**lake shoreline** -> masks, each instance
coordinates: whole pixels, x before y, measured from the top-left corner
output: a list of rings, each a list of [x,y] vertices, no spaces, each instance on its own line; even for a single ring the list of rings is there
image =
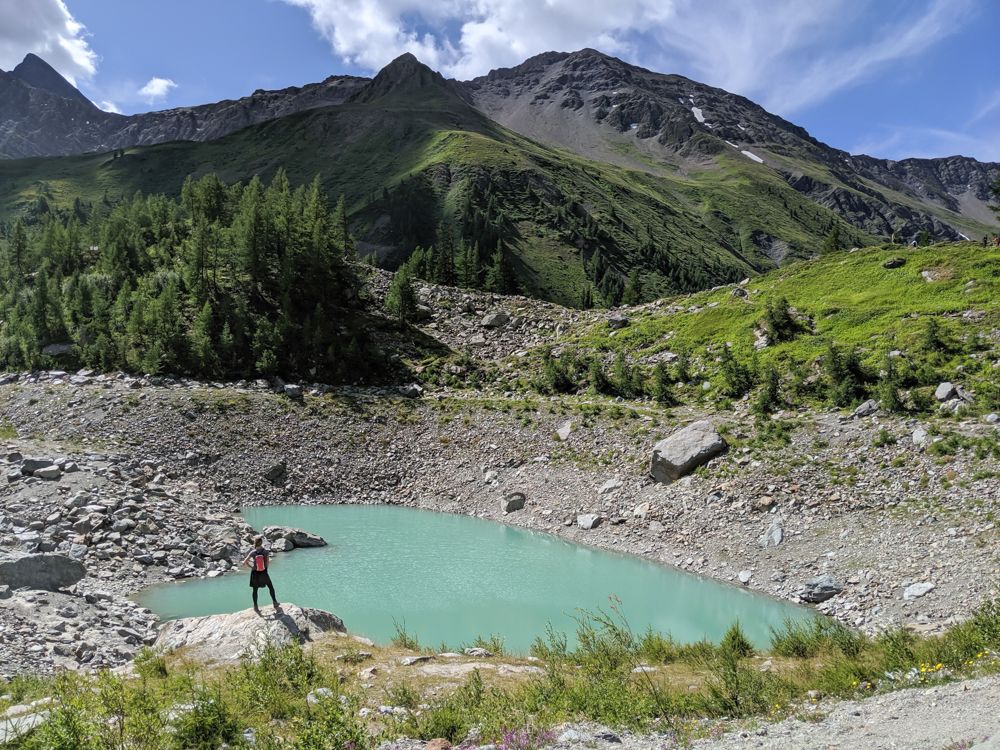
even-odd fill
[[[667,413],[650,403],[626,404],[635,416],[596,415],[581,398],[551,401],[478,394],[415,402],[344,389],[295,401],[261,388],[173,382],[158,386],[118,376],[75,386],[43,373],[2,388],[9,418],[19,432],[37,436],[12,442],[24,455],[66,455],[83,470],[64,474],[57,482],[12,482],[3,495],[9,517],[43,520],[38,539],[71,545],[80,539],[89,575],[77,588],[108,594],[114,602],[152,583],[219,570],[215,537],[199,536],[209,527],[235,540],[225,558],[231,568],[252,534],[235,511],[245,506],[285,504],[389,504],[477,516],[554,535],[579,544],[628,554],[730,583],[749,570],[749,589],[794,602],[806,580],[826,571],[836,578],[845,591],[815,609],[871,634],[892,625],[933,633],[966,616],[993,590],[995,525],[986,518],[997,505],[998,481],[993,478],[945,491],[934,458],[909,446],[871,446],[880,429],[903,432],[914,428],[895,418],[848,420],[829,412],[798,413],[790,444],[729,451],[700,472],[669,486],[655,485],[648,475],[648,454],[656,437],[704,415],[686,408]],[[130,507],[149,509],[163,521],[141,520],[115,544],[108,533],[69,530],[51,537],[69,521],[44,522],[56,512],[65,520],[67,498],[84,489],[117,505],[119,515]],[[706,415],[732,436],[744,430],[741,414]],[[776,521],[784,528],[781,546],[761,548],[758,541]],[[935,586],[919,600],[903,599],[903,590],[921,580]],[[525,494],[525,508],[507,514],[500,504],[514,491]],[[582,529],[575,520],[584,513],[598,514],[603,521],[594,529]],[[951,465],[960,475],[973,473],[959,457]],[[935,478],[925,486],[913,481],[924,473]],[[571,422],[568,441],[554,434]],[[7,546],[24,544],[8,531]],[[905,454],[905,466],[890,465]]]
[[[798,621],[816,616],[812,610],[683,571],[624,553],[581,545],[540,532],[468,516],[392,506],[290,505],[252,509],[244,518],[256,529],[278,526],[306,529],[328,540],[330,546],[275,554],[272,577],[280,600],[336,612],[355,633],[386,645],[395,634],[391,622],[403,622],[408,633],[424,643],[442,644],[438,651],[460,651],[477,638],[498,634],[509,648],[527,653],[549,623],[574,641],[573,612],[620,609],[635,633],[651,630],[670,634],[679,644],[706,639],[717,643],[736,618],[759,649],[767,648],[771,628],[780,628],[787,617]],[[168,588],[146,587],[131,598],[166,619],[223,614],[247,605],[245,576],[225,574],[210,580],[196,578]]]

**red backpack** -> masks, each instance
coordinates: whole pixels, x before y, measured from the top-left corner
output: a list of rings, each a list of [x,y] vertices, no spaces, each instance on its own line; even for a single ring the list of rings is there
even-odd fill
[[[265,571],[265,556],[262,552],[258,552],[254,558],[253,566],[254,570],[259,571]]]

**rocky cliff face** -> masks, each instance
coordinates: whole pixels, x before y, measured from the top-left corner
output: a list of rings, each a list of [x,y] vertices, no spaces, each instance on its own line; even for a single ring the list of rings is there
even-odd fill
[[[898,162],[851,155],[819,142],[803,129],[776,116],[747,99],[679,76],[654,73],[589,49],[570,54],[550,52],[531,58],[515,68],[494,70],[465,84],[476,106],[493,119],[518,132],[554,146],[572,149],[582,156],[647,170],[659,162],[665,171],[682,174],[690,167],[704,168],[720,153],[761,162],[781,173],[792,187],[817,203],[835,211],[857,227],[876,235],[887,235],[902,225],[910,235],[928,228],[937,238],[961,239],[961,229],[938,209],[980,222],[994,222],[986,206],[990,198],[989,185],[1000,177],[998,166],[959,156],[940,159],[910,159]],[[907,201],[885,195],[887,189],[903,195]]]
[[[0,72],[0,158],[14,159],[35,156],[68,155],[180,140],[208,141],[245,127],[303,110],[343,103],[369,80],[350,76],[332,76],[319,83],[273,91],[259,90],[247,97],[210,104],[124,116],[100,111],[40,58],[30,55],[12,73]]]

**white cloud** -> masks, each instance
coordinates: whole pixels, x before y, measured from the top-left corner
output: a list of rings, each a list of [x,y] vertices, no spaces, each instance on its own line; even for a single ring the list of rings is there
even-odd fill
[[[554,49],[569,51],[592,45],[612,54],[621,54],[630,49],[633,41],[627,38],[633,31],[666,23],[672,16],[675,0],[470,0],[284,0],[309,10],[314,26],[329,40],[334,51],[348,62],[374,71],[407,50],[429,65],[452,77],[466,78],[486,73],[492,68],[517,64],[534,54]]]
[[[95,73],[97,56],[88,45],[85,28],[73,18],[62,0],[0,0],[0,69],[11,70],[29,53],[34,53],[46,61],[75,86],[79,79],[88,79]]]
[[[900,5],[892,23],[876,24],[881,0],[712,0],[393,0],[284,0],[308,10],[315,28],[330,42],[333,50],[347,62],[375,71],[406,50],[445,75],[468,79],[494,68],[514,65],[535,54],[551,50],[571,51],[590,46],[658,70],[682,70],[704,82],[753,98],[784,116],[824,100],[837,91],[866,80],[893,63],[926,53],[932,44],[964,27],[973,15],[972,0],[924,0],[918,5]]]
[[[98,104],[98,107],[104,111],[117,114],[122,114],[122,110],[112,101],[103,101]]]
[[[177,87],[176,83],[169,79],[154,77],[144,86],[138,92],[139,97],[150,104],[154,103],[165,98],[171,90]]]

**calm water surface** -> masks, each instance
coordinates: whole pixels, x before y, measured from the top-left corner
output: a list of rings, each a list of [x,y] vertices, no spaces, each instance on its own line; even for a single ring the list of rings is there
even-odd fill
[[[454,648],[495,632],[505,637],[507,649],[526,650],[550,619],[555,629],[574,634],[576,609],[608,608],[609,596],[619,597],[632,630],[639,632],[650,626],[686,643],[705,637],[717,642],[737,617],[751,640],[766,646],[771,626],[780,626],[784,617],[803,619],[814,616],[810,610],[634,557],[587,548],[550,536],[472,517],[389,506],[284,506],[245,509],[245,520],[258,530],[267,525],[291,525],[322,535],[330,546],[278,554],[269,568],[279,601],[328,610],[340,616],[350,631],[386,644],[394,633],[393,617],[423,644]],[[134,598],[165,619],[232,612],[251,606],[248,571],[210,579],[196,579],[150,587]],[[268,601],[267,589],[261,589],[261,606]]]

